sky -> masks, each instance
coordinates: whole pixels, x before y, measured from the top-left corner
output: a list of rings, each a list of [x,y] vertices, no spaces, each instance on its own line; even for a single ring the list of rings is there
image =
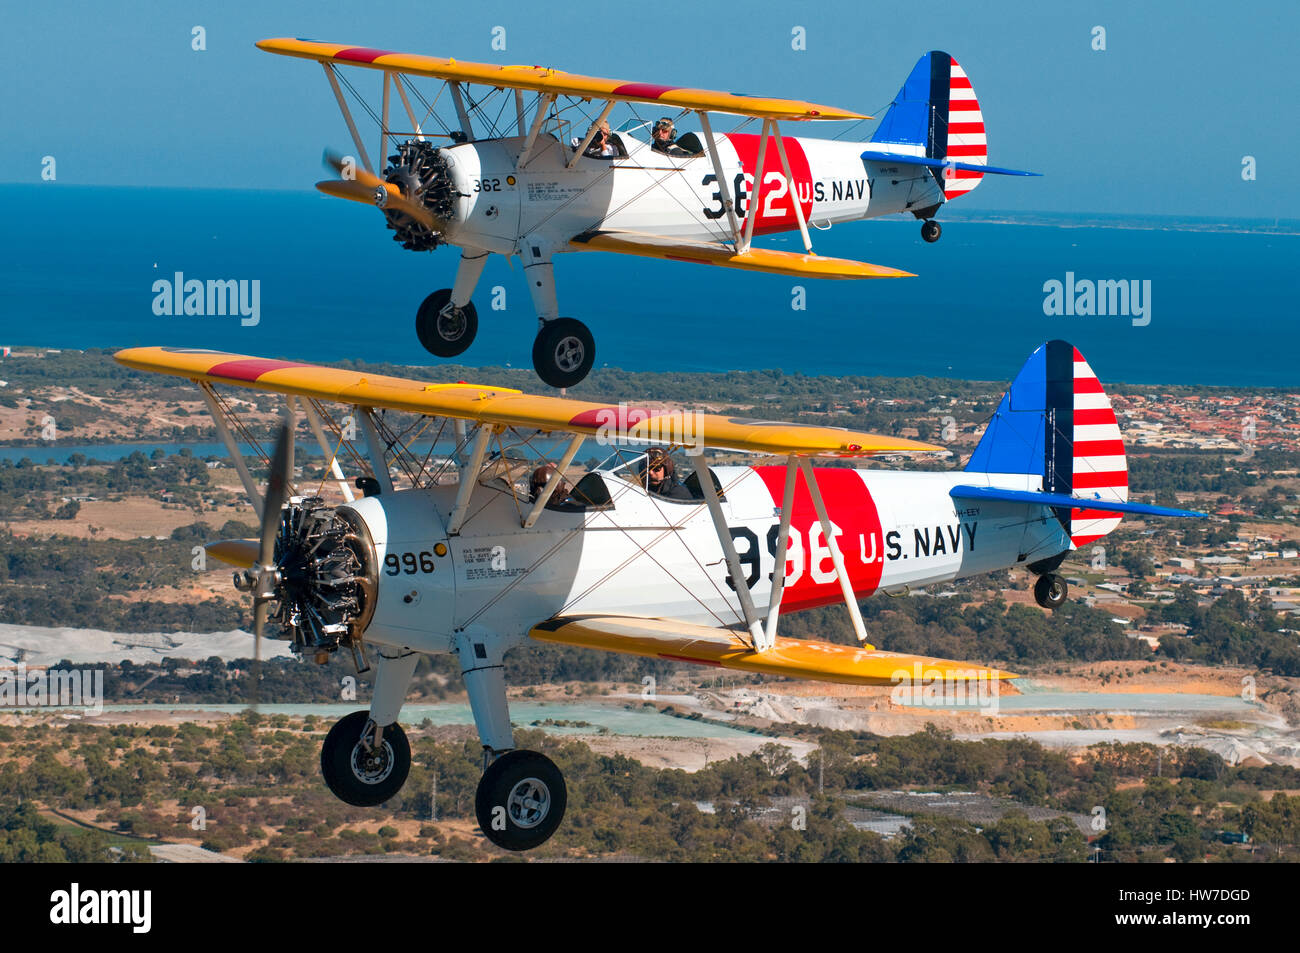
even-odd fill
[[[300,189],[324,177],[320,157],[326,146],[345,151],[350,141],[319,65],[255,50],[258,38],[293,36],[486,62],[539,64],[597,76],[805,99],[880,115],[922,52],[945,49],[965,67],[985,113],[991,163],[1043,172],[1042,179],[1002,179],[963,198],[963,208],[1253,218],[1300,218],[1300,178],[1285,173],[1300,150],[1295,104],[1300,97],[1294,54],[1300,7],[1294,0],[1259,0],[1230,8],[1212,2],[1020,2],[908,4],[834,0],[805,5],[765,0],[715,5],[684,0],[566,0],[559,2],[396,0],[364,6],[314,2],[48,2],[8,5],[5,12],[6,53],[0,64],[0,182],[40,184],[43,157],[55,157],[58,185]],[[354,70],[355,81],[377,99],[379,73]],[[492,50],[493,27],[505,27],[506,51]],[[794,27],[805,29],[806,50],[792,49]],[[203,27],[206,50],[191,48],[195,26]],[[1254,157],[1255,180],[1242,179],[1245,156]],[[1097,27],[1104,29],[1105,50],[1096,49]]]

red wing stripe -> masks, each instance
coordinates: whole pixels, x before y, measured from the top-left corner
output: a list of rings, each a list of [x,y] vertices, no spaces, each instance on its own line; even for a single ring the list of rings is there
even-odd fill
[[[338,51],[333,58],[348,61],[363,63],[373,63],[378,57],[390,55],[391,51],[368,48],[350,48]]]
[[[645,83],[627,83],[617,87],[613,91],[613,95],[618,96],[632,97],[650,99],[657,99],[666,93],[682,88],[670,86]]]
[[[208,370],[208,375],[249,382],[255,382],[263,375],[271,371],[282,369],[311,366],[302,363],[270,359],[250,358],[241,360],[229,361],[216,365]]]

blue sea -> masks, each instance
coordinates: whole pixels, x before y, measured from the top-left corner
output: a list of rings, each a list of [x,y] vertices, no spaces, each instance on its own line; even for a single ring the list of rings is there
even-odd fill
[[[868,281],[809,281],[605,254],[565,254],[556,261],[561,313],[583,319],[596,335],[598,365],[659,372],[774,368],[808,374],[927,375],[1005,382],[1041,341],[1060,336],[1080,347],[1104,382],[1300,387],[1300,236],[1289,234],[1196,230],[1203,223],[1096,221],[1067,215],[1035,215],[1032,224],[980,221],[955,206],[939,244],[924,244],[916,222],[899,218],[843,225],[813,233],[816,251],[911,270],[917,278]],[[434,380],[438,361],[420,349],[413,330],[414,311],[426,293],[452,284],[458,252],[411,253],[392,241],[379,212],[314,193],[101,188],[49,184],[0,188],[0,345],[113,348],[149,344],[208,347],[248,354],[318,361],[349,358],[427,365]],[[480,337],[460,361],[477,366],[529,366],[536,321],[520,269],[494,257],[475,295]],[[260,322],[245,328],[237,317],[155,316],[153,284],[178,272],[187,278],[260,280]],[[1045,316],[1043,283],[1069,273],[1079,278],[1151,281],[1150,324],[1137,328],[1128,317]],[[770,247],[798,250],[798,234],[759,240]],[[492,310],[492,288],[504,288],[505,310]],[[792,310],[798,283],[805,288],[806,310]]]

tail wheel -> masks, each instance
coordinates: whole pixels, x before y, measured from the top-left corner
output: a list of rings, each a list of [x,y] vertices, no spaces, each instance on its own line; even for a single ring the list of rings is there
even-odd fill
[[[477,332],[477,316],[475,306],[470,302],[458,308],[451,304],[451,289],[444,288],[434,292],[425,299],[418,310],[416,318],[416,331],[422,346],[436,356],[446,358],[458,356],[472,344]]]
[[[585,379],[594,364],[595,354],[594,338],[588,328],[581,322],[571,318],[559,318],[544,322],[535,340],[532,353],[535,370],[542,381],[552,387],[561,388],[572,386]]]
[[[567,803],[567,791],[561,772],[549,758],[537,752],[525,750],[512,750],[501,756],[488,767],[478,785],[476,796],[476,815],[483,834],[493,843],[507,850],[518,851],[534,848],[549,839],[562,821]]]
[[[411,762],[410,746],[402,728],[396,723],[383,727],[380,745],[367,745],[362,737],[370,720],[368,711],[361,710],[350,714],[336,722],[327,735],[321,751],[321,767],[325,782],[334,795],[349,805],[367,807],[382,804],[397,794],[407,779]]]
[[[1034,586],[1034,593],[1037,603],[1044,608],[1055,610],[1065,603],[1068,595],[1068,585],[1063,577],[1055,573],[1049,573],[1039,577]]]
[[[924,241],[928,243],[933,243],[938,241],[941,235],[941,226],[936,220],[928,220],[923,222],[921,229],[921,235]]]

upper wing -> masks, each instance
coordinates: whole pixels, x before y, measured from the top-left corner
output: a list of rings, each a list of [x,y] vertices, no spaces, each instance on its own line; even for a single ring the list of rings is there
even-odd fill
[[[273,38],[256,43],[264,52],[432,77],[440,80],[484,84],[499,88],[519,88],[544,93],[631,102],[639,102],[781,120],[859,120],[873,117],[842,109],[796,100],[754,97],[733,93],[584,76],[538,66],[516,66],[474,63],[451,59],[290,38]]]
[[[529,635],[535,640],[790,677],[850,684],[879,685],[940,681],[1003,680],[1019,676],[974,663],[935,659],[817,641],[777,638],[773,649],[759,653],[743,642],[736,632],[670,620],[639,617],[584,615],[555,618],[533,626]]]
[[[751,248],[744,252],[737,252],[730,247],[717,243],[690,241],[627,231],[592,231],[572,238],[569,244],[579,249],[605,251],[676,261],[683,261],[800,277],[848,279],[910,277],[916,276],[901,270],[851,260],[785,251]]]
[[[942,448],[910,440],[845,430],[708,414],[689,414],[650,407],[642,408],[525,394],[512,389],[459,383],[438,384],[290,361],[259,358],[207,350],[143,346],[120,351],[114,356],[120,363],[141,370],[349,404],[471,420],[487,424],[627,439],[785,455],[860,457],[892,452],[935,452]]]

